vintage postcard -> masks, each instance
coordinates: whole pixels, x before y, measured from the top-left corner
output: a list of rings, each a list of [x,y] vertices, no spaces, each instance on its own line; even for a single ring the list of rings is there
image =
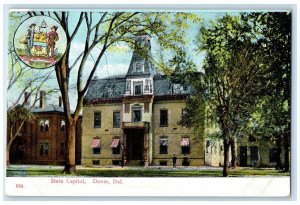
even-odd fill
[[[115,196],[224,197],[289,197],[291,192],[291,106],[292,10],[167,10],[85,9],[77,10],[66,8],[62,9],[12,9],[8,11],[6,62],[7,73],[6,144],[6,167],[5,190],[7,196]]]

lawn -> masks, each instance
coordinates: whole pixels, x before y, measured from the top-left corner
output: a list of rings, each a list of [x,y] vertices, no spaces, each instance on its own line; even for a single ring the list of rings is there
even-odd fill
[[[74,176],[97,177],[222,177],[222,170],[210,170],[188,169],[151,169],[147,168],[133,169],[123,168],[125,169],[117,168],[97,168],[99,169],[91,168],[87,168],[83,169],[78,169]],[[26,176],[30,177],[35,176],[67,176],[69,175],[64,175],[60,169],[56,169],[34,168],[29,168],[25,170],[13,170],[7,169],[7,177],[20,176]],[[281,171],[273,169],[237,169],[229,171],[229,176],[233,177],[252,176],[289,176],[291,173],[285,173]]]

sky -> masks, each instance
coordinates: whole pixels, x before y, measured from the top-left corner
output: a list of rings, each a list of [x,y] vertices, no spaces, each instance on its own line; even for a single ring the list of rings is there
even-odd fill
[[[95,74],[98,78],[102,78],[117,75],[125,75],[128,69],[132,54],[132,50],[126,45],[119,45],[116,49],[106,52],[105,56],[102,58]],[[189,39],[189,44],[186,45],[186,49],[189,56],[197,66],[199,71],[201,69],[204,58],[203,53],[196,52],[197,44],[196,46],[195,38],[199,33],[200,23],[195,24],[191,24],[186,31],[186,38]],[[85,23],[83,23],[73,41],[72,40],[70,62],[71,65],[84,48],[85,35],[86,31]],[[200,11],[194,14],[196,14],[202,18],[207,23],[215,20],[219,17],[223,16],[225,13],[221,11]],[[95,48],[89,57],[85,67],[84,76],[85,80],[90,70],[94,64],[94,59],[100,51],[100,48]],[[27,14],[20,20],[9,20],[9,33],[13,34],[18,29],[19,25],[24,26],[21,21],[27,20],[28,16]],[[68,27],[70,31],[73,31],[77,22],[79,15],[80,15],[79,11],[71,11],[69,18],[69,23]],[[72,88],[76,86],[77,74],[79,64],[74,66],[71,72],[71,83],[70,87]],[[152,49],[152,56],[157,57],[160,52],[160,48],[153,37],[151,41]],[[69,94],[71,99],[71,108],[75,110],[77,95],[75,89],[71,89]],[[58,94],[54,94],[50,97],[48,97],[48,103],[58,103]],[[48,82],[48,88],[53,87],[59,87],[54,76],[54,78]],[[8,93],[8,99],[12,101],[16,98],[17,92],[12,93]],[[38,70],[34,69],[35,74],[36,73],[42,74],[54,68],[53,67],[43,70]],[[17,15],[22,15],[26,13],[21,12]],[[96,23],[95,20],[92,25]]]

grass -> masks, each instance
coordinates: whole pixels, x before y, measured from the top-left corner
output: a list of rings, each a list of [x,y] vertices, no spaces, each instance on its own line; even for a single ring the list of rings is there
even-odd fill
[[[71,176],[99,177],[222,177],[222,170],[189,170],[179,169],[172,170],[150,169],[131,169],[123,168],[125,169],[115,168],[109,168],[111,169],[103,168],[96,169],[92,168],[90,169],[78,169],[75,175]],[[289,173],[285,173],[279,170],[271,169],[238,169],[234,170],[230,170],[229,176],[233,177],[252,176],[289,176]],[[29,168],[26,170],[7,170],[7,176],[43,176],[69,176],[63,174],[61,170],[58,169],[54,170],[35,168]]]

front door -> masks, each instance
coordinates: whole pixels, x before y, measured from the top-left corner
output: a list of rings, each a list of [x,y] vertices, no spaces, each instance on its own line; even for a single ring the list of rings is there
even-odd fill
[[[245,146],[241,146],[240,149],[240,166],[247,166],[247,147]]]
[[[134,132],[133,131],[128,134],[127,137],[127,155],[126,157],[128,161],[133,160],[143,160],[144,146],[144,132],[139,130]]]

